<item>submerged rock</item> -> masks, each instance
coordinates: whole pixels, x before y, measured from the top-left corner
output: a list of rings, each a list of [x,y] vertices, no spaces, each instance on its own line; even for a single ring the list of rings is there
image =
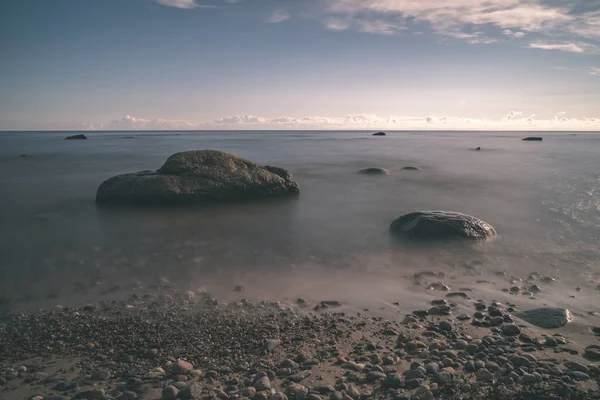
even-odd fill
[[[85,140],[88,138],[83,134],[77,134],[75,135],[69,136],[64,139],[66,140]]]
[[[372,135],[373,136],[386,136],[386,133],[384,132],[377,132]]]
[[[572,321],[573,317],[569,309],[545,307],[546,308],[538,308],[524,311],[514,314],[518,317],[531,324],[542,328],[549,329],[558,328],[563,326]]]
[[[253,199],[286,195],[299,193],[299,187],[288,171],[276,167],[259,165],[225,152],[210,150],[199,150],[177,153],[169,157],[163,166],[157,171],[145,171],[120,175],[108,179],[99,186],[96,197],[96,204],[128,204],[157,205],[188,204],[212,201],[229,201]]]
[[[395,220],[391,225],[390,229],[392,233],[419,239],[441,239],[456,238],[479,239],[486,239],[495,236],[496,232],[492,226],[486,222],[473,216],[455,212],[437,211],[416,211],[404,215]]]
[[[406,166],[402,168],[402,170],[409,171],[421,171],[421,169],[417,167],[411,166]]]
[[[527,137],[522,139],[524,141],[541,141],[544,139],[541,137]]]
[[[371,167],[372,168],[368,168],[360,170],[359,172],[363,174],[375,175],[378,174],[388,174],[388,171],[385,169],[381,168]]]

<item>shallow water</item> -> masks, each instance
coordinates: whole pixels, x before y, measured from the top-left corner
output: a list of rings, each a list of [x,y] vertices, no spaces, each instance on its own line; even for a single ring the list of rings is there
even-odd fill
[[[140,281],[147,285],[163,277],[171,281],[228,288],[241,283],[257,296],[274,297],[312,293],[316,296],[354,293],[358,299],[377,298],[405,282],[405,277],[418,270],[446,270],[459,277],[502,270],[521,275],[534,271],[557,277],[562,286],[591,285],[600,271],[600,133],[544,133],[544,142],[523,142],[519,139],[532,133],[504,132],[391,132],[385,137],[371,137],[369,132],[110,132],[89,133],[87,141],[64,141],[68,133],[0,133],[0,297],[25,300],[67,298],[77,293],[86,296],[97,282],[107,287]],[[262,163],[288,168],[302,188],[300,197],[256,203],[214,205],[177,209],[97,209],[94,203],[95,190],[103,180],[120,173],[159,168],[170,154],[190,149],[219,149]],[[487,243],[405,244],[391,238],[387,229],[394,218],[415,208],[457,211],[479,216],[494,226],[500,235]],[[381,166],[391,172],[384,176],[360,175],[358,169]],[[422,171],[403,171],[404,166],[418,166]],[[482,151],[468,150],[481,145]]]

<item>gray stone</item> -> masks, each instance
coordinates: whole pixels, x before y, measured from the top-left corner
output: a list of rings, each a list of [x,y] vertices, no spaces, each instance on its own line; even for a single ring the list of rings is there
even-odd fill
[[[567,369],[574,371],[578,371],[583,372],[587,374],[589,373],[589,368],[586,366],[577,362],[572,361],[568,361],[564,364],[569,368]]]
[[[433,374],[439,371],[440,368],[438,363],[432,362],[425,365],[425,368],[428,374]]]
[[[288,400],[288,397],[282,392],[276,392],[267,398],[270,400]]]
[[[584,351],[585,356],[590,359],[596,361],[600,360],[600,346],[596,345],[592,345],[587,347],[586,347]]]
[[[533,325],[546,329],[550,329],[562,327],[573,320],[573,316],[569,310],[561,308],[544,307],[520,312],[515,314],[516,316]]]
[[[453,238],[486,239],[496,235],[494,228],[486,222],[475,217],[464,214],[454,212],[436,211],[416,211],[404,215],[395,220],[391,225],[390,229],[392,233],[410,237],[417,239],[440,239]]]
[[[536,378],[533,374],[525,373],[522,377],[524,383],[527,384],[533,384],[537,383],[537,379]]]
[[[290,381],[298,383],[307,378],[311,375],[311,372],[307,370],[303,370],[289,376],[286,378]]]
[[[400,388],[403,384],[403,380],[401,376],[395,373],[387,375],[387,377],[385,381],[385,386],[395,389]]]
[[[265,346],[267,350],[268,351],[272,351],[281,345],[281,340],[277,339],[268,339],[266,340],[265,341]]]
[[[170,365],[169,371],[174,375],[184,375],[193,370],[193,364],[190,363],[186,361],[179,359],[174,363]]]
[[[447,321],[441,321],[439,324],[439,326],[440,330],[445,331],[451,331],[453,330],[453,326]]]
[[[92,380],[101,381],[110,379],[112,375],[110,371],[105,369],[101,369],[103,370],[94,371],[96,372],[92,373],[91,378]]]
[[[372,371],[367,374],[366,378],[368,382],[374,382],[381,379],[385,379],[387,377],[385,373],[377,371]]]
[[[255,387],[257,391],[270,390],[271,388],[271,383],[268,377],[269,376],[262,376],[254,383],[254,387]]]
[[[176,387],[172,386],[165,386],[167,387],[163,388],[161,396],[163,400],[175,400],[179,391]]]
[[[421,371],[416,369],[414,370],[409,370],[405,372],[405,377],[407,380],[414,379],[421,379],[425,378],[425,374]]]
[[[162,205],[184,204],[220,201],[233,201],[293,194],[299,193],[299,186],[293,181],[290,172],[279,168],[259,165],[227,153],[211,150],[200,150],[177,153],[169,157],[163,166],[157,171],[145,171],[115,176],[105,181],[99,186],[96,196],[96,204],[127,204]]]
[[[483,368],[484,369],[479,369],[476,373],[476,377],[477,381],[486,382],[493,380],[493,374],[489,371],[487,369]]]
[[[523,367],[530,368],[531,366],[531,361],[525,357],[516,355],[510,358],[510,360],[516,368]]]
[[[520,328],[516,325],[512,324],[506,324],[501,327],[501,331],[504,335],[509,336],[516,336],[520,334],[521,332]]]
[[[257,391],[254,387],[245,387],[240,392],[243,397],[246,397],[252,399],[256,395]]]
[[[179,391],[178,397],[183,400],[201,399],[202,397],[202,387],[200,384],[194,383],[190,385]]]
[[[589,375],[583,372],[579,371],[570,371],[566,373],[568,374],[567,375],[571,377],[575,380],[581,381],[585,381],[591,379]]]

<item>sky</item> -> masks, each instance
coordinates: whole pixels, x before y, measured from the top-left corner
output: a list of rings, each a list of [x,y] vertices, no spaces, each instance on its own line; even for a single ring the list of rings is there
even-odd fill
[[[0,0],[0,130],[163,129],[425,129],[600,130],[600,0],[107,0]]]

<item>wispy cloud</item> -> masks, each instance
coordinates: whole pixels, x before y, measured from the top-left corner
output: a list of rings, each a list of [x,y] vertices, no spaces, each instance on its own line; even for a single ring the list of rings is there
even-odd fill
[[[519,111],[511,111],[497,119],[490,119],[444,116],[413,117],[409,116],[380,116],[373,114],[357,114],[340,117],[329,117],[315,116],[295,117],[283,116],[272,118],[250,115],[237,115],[219,118],[210,121],[200,122],[189,120],[175,120],[160,118],[147,119],[126,116],[121,119],[98,125],[87,124],[86,129],[140,130],[205,129],[326,129],[372,129],[425,130],[549,130],[600,131],[600,118],[569,118],[565,112],[560,112],[549,118],[538,118],[534,115],[528,116]]]
[[[267,22],[272,23],[279,23],[289,19],[290,15],[287,11],[279,9],[280,10],[275,10],[267,20]]]
[[[338,17],[329,17],[324,20],[325,25],[328,30],[339,31],[343,31],[349,29],[352,25],[350,21],[346,19]]]
[[[183,9],[192,9],[198,7],[198,5],[195,0],[157,0],[157,3],[161,5],[169,7],[173,7]]]
[[[556,67],[557,70],[567,71],[581,73],[587,74],[592,76],[596,76],[600,77],[600,67]]]
[[[555,50],[574,53],[590,53],[597,52],[600,48],[597,46],[592,44],[580,42],[554,41],[536,41],[530,43],[529,47],[538,49],[547,50]]]

